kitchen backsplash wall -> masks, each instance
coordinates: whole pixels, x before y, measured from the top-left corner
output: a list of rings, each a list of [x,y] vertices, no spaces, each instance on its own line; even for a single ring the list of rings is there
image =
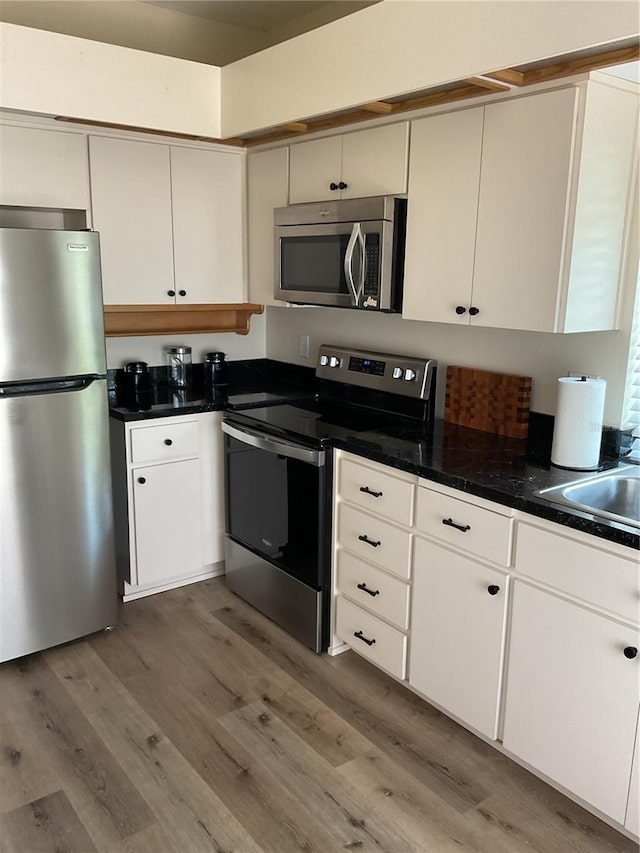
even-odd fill
[[[453,364],[529,376],[533,378],[532,410],[555,415],[558,377],[574,370],[601,376],[607,380],[605,419],[608,424],[620,426],[629,335],[628,330],[568,335],[558,335],[409,321],[394,315],[366,314],[357,311],[326,308],[301,308],[273,307],[267,309],[267,358],[313,366],[319,344],[329,343],[341,346],[361,346],[381,351],[436,358],[440,362],[436,414],[442,416],[446,365]],[[310,335],[310,359],[298,355],[299,335]]]
[[[211,351],[223,351],[230,360],[261,358],[265,356],[266,319],[264,314],[252,316],[249,335],[241,335],[232,333],[190,334],[179,334],[168,336],[151,336],[106,338],[107,364],[108,369],[116,369],[131,361],[142,360],[151,365],[161,365],[165,363],[165,347],[171,345],[184,344],[192,347],[192,357],[194,362],[202,361],[204,353]]]

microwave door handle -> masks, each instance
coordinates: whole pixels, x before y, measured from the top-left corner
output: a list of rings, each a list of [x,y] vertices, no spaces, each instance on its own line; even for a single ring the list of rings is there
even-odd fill
[[[346,248],[344,260],[344,269],[345,277],[349,286],[353,296],[354,306],[358,307],[359,295],[354,282],[352,266],[354,249],[357,242],[360,224],[355,222]]]
[[[358,241],[360,246],[361,254],[360,277],[358,292],[358,301],[363,294],[366,277],[366,239],[359,222],[358,225]]]

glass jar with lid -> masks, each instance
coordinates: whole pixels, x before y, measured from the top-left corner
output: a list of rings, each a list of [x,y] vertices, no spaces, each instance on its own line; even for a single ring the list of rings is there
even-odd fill
[[[185,388],[189,386],[191,377],[192,350],[190,346],[177,345],[166,348],[166,352],[168,371],[168,382],[170,386],[178,388]]]

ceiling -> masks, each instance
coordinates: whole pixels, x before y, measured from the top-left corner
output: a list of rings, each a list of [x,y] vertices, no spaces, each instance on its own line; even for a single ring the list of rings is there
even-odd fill
[[[143,0],[149,5],[203,18],[225,24],[267,32],[278,26],[324,7],[330,8],[334,19],[340,18],[347,12],[342,9],[347,5],[336,0],[329,2],[325,0]]]

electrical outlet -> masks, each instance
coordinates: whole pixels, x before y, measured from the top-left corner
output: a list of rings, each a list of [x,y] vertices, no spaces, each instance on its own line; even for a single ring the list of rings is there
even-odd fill
[[[310,340],[309,335],[299,335],[299,356],[303,358],[309,358],[309,350]]]

